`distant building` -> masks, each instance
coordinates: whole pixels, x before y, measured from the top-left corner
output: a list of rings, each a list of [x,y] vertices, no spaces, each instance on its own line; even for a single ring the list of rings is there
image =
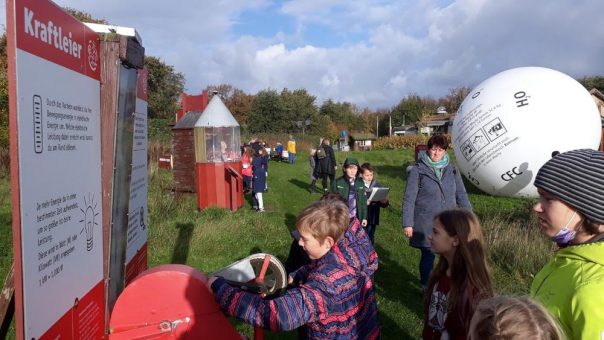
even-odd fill
[[[350,148],[354,151],[367,151],[372,149],[372,143],[377,139],[374,135],[369,133],[351,132],[348,139]]]
[[[408,125],[404,126],[398,127],[393,127],[393,135],[414,135],[419,133],[418,128],[414,125]]]
[[[421,134],[432,135],[438,133],[442,133],[444,134],[451,133],[451,128],[455,114],[447,113],[445,107],[437,107],[436,113],[433,115],[423,117],[421,120],[412,125],[407,125],[393,128],[393,135],[399,135]]]
[[[604,120],[604,95],[602,92],[595,88],[593,88],[593,89],[589,91],[597,106],[601,116]]]
[[[602,92],[595,88],[593,88],[593,89],[589,91],[591,95],[595,102],[601,117],[602,133],[600,146],[600,150],[604,152],[604,95]]]
[[[451,132],[451,128],[455,114],[448,113],[444,107],[438,107],[435,115],[425,116],[420,121],[416,123],[420,133],[424,134],[431,135],[438,133],[446,134]]]

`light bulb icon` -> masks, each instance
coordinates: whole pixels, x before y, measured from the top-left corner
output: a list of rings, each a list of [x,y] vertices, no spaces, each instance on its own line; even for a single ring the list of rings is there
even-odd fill
[[[81,234],[85,231],[86,239],[86,247],[87,251],[92,251],[94,244],[94,229],[98,224],[95,217],[99,215],[96,211],[97,205],[94,201],[94,196],[89,195],[88,200],[84,196],[84,205],[87,209],[80,209],[85,217],[79,222],[83,223],[83,227],[80,233]]]

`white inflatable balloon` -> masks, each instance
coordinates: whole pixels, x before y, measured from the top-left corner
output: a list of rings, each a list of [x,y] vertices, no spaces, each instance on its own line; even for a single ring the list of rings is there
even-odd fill
[[[552,157],[552,153],[584,148],[597,149],[601,139],[601,124],[599,112],[594,101],[588,91],[574,79],[558,71],[539,67],[523,67],[508,70],[490,77],[475,88],[464,100],[454,120],[452,131],[452,142],[458,164],[464,176],[482,190],[488,193],[499,196],[522,196],[533,197],[538,196],[533,181],[540,167]]]

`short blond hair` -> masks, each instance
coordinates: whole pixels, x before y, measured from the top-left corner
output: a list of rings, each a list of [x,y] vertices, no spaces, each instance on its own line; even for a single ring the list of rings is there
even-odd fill
[[[490,340],[562,340],[567,339],[557,323],[547,310],[538,303],[527,297],[496,296],[491,298],[485,299],[480,302],[471,321],[469,335],[471,339]]]
[[[298,216],[296,224],[296,229],[301,232],[309,233],[321,243],[329,236],[336,242],[340,239],[349,225],[348,208],[346,204],[340,200],[336,199],[323,199],[307,206]]]

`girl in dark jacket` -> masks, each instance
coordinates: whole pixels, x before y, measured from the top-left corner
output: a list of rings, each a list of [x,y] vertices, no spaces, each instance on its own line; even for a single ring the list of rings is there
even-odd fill
[[[267,168],[268,164],[265,149],[260,148],[257,154],[253,156],[252,164],[253,178],[252,186],[253,196],[253,208],[260,212],[264,212],[263,195],[266,189],[266,178]]]
[[[374,179],[375,170],[370,163],[363,163],[360,168],[360,178],[363,180],[366,198],[368,199],[367,204],[367,225],[366,230],[370,239],[372,244],[374,244],[374,237],[376,228],[379,223],[380,208],[384,208],[389,206],[389,200],[385,198],[379,201],[369,201],[369,198],[372,192],[373,188],[378,188],[383,187]]]

